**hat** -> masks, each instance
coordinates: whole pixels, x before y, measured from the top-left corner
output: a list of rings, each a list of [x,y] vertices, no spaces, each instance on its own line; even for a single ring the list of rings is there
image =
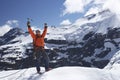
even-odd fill
[[[36,34],[38,32],[40,32],[40,30],[36,30]]]

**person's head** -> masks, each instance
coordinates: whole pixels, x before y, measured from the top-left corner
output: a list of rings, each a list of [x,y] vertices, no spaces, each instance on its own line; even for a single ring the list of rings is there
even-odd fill
[[[40,34],[40,30],[36,30],[36,34]]]

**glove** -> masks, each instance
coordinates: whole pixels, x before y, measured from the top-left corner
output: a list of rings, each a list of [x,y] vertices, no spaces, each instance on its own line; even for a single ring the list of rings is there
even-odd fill
[[[30,26],[30,22],[28,20],[27,25],[29,28]]]
[[[44,27],[47,28],[48,27],[47,24],[48,23],[44,23]]]

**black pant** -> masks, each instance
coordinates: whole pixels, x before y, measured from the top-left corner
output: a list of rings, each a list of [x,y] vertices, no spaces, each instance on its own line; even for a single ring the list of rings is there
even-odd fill
[[[49,69],[49,58],[44,49],[36,49],[34,54],[36,58],[35,63],[36,69],[38,73],[40,70],[41,63],[44,63],[45,65],[45,70],[48,71]]]

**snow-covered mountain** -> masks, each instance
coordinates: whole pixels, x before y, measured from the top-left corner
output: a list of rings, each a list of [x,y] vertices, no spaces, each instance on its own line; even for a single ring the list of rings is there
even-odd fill
[[[96,14],[92,14],[84,16],[84,17],[79,19],[74,23],[68,26],[64,26],[55,28],[48,29],[50,30],[48,33],[47,38],[48,40],[46,46],[49,48],[54,48],[56,53],[58,53],[60,59],[58,60],[53,61],[55,62],[59,61],[59,64],[62,63],[62,65],[73,65],[88,66],[92,66],[102,68],[107,64],[116,51],[118,51],[120,46],[119,44],[120,42],[120,15],[117,15],[113,13],[108,10],[104,10]],[[56,45],[51,45],[51,44],[55,44]]]
[[[116,14],[111,12],[108,10],[104,10],[96,14],[92,14],[84,16],[84,17],[77,20],[72,24],[71,24],[68,26],[54,27],[50,27],[48,28],[48,32],[45,40],[46,44],[45,46],[46,50],[46,51],[49,55],[50,59],[50,66],[52,67],[71,66],[80,66],[93,67],[97,67],[101,68],[105,67],[111,58],[113,57],[114,53],[118,51],[120,47],[120,15],[116,15]],[[15,69],[29,67],[34,66],[32,58],[32,39],[28,33],[23,31],[19,28],[12,28],[2,36],[0,38],[0,69]]]

